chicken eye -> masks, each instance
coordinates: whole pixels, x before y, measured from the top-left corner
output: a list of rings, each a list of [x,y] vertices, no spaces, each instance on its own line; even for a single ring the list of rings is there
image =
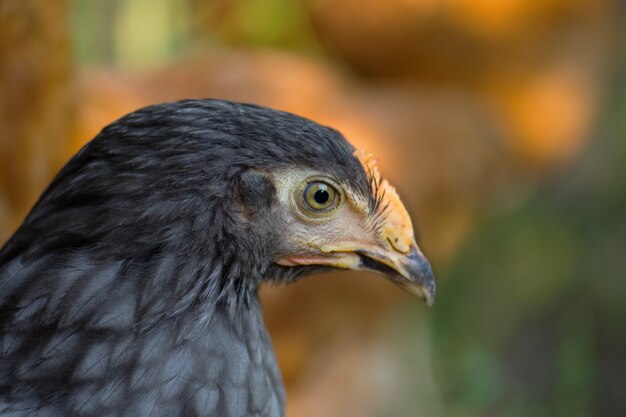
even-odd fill
[[[333,208],[336,204],[337,196],[337,192],[333,186],[322,182],[315,181],[308,184],[307,185],[304,190],[304,200],[309,208],[315,211],[326,211]]]

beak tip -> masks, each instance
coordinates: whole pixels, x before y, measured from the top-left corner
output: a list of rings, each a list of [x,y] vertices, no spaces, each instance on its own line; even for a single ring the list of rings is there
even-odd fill
[[[422,283],[419,281],[414,282],[412,281],[405,281],[398,284],[410,293],[420,298],[425,301],[428,307],[432,307],[435,301],[435,297],[436,289],[435,291],[434,281],[429,281],[433,284],[427,283]]]
[[[414,249],[410,254],[408,258],[409,262],[407,269],[411,278],[409,285],[413,287],[419,296],[424,299],[429,307],[432,307],[435,301],[436,291],[435,277],[430,264],[423,254],[416,249]]]
[[[434,304],[436,296],[436,290],[434,278],[431,274],[425,279],[421,279],[414,283],[415,287],[415,293],[423,299],[429,307],[432,307]]]
[[[424,291],[424,298],[428,307],[433,307],[435,300],[435,290],[434,285],[432,289],[428,289]]]

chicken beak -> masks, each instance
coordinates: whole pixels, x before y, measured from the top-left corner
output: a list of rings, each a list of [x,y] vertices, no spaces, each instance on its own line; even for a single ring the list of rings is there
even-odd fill
[[[429,307],[433,305],[436,291],[435,278],[430,264],[415,243],[407,253],[398,252],[395,248],[372,246],[366,248],[362,245],[356,246],[349,241],[344,244],[337,244],[323,248],[316,254],[292,255],[279,259],[277,263],[284,266],[313,265],[372,272],[382,275],[403,289],[425,300]]]
[[[415,244],[411,249],[408,254],[403,254],[395,251],[375,250],[367,250],[357,251],[360,256],[360,261],[356,269],[374,272],[381,274],[400,287],[409,292],[424,299],[429,306],[433,305],[436,292],[435,278],[430,264],[426,258]]]

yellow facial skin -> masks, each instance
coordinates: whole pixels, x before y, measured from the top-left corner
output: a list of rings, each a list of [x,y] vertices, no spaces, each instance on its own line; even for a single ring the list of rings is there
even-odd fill
[[[374,193],[381,200],[376,213],[371,213],[368,201],[350,189],[349,185],[341,184],[335,179],[311,170],[292,170],[272,175],[281,205],[291,212],[286,216],[290,233],[285,243],[291,250],[274,261],[278,264],[286,266],[307,265],[316,265],[355,270],[362,270],[380,273],[408,291],[425,299],[429,306],[433,304],[435,293],[435,283],[430,265],[416,244],[411,220],[395,189],[381,177],[374,158],[362,151],[356,151],[355,155],[359,160],[370,178]],[[318,183],[327,185],[335,196],[332,208],[328,209],[311,199],[313,190],[319,190]],[[313,188],[306,188],[310,184],[314,184]]]

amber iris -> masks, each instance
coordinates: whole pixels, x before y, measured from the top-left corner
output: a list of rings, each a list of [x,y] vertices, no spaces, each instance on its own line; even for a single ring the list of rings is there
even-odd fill
[[[336,190],[331,185],[321,182],[311,182],[306,187],[304,193],[304,199],[306,203],[312,210],[321,211],[330,209],[334,206],[336,198]]]

